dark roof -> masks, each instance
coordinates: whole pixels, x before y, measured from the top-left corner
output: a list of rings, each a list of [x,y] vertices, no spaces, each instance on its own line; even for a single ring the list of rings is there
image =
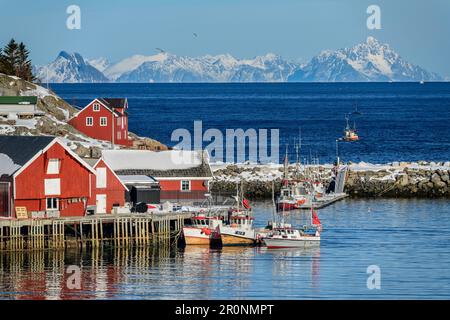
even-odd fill
[[[124,108],[126,107],[126,98],[100,98],[97,100],[99,100],[106,105],[111,109]]]
[[[6,154],[16,164],[22,166],[28,162],[32,158],[40,151],[42,150],[53,141],[56,137],[48,136],[0,136],[0,154]]]
[[[213,176],[210,168],[208,164],[204,163],[199,166],[185,169],[156,170],[146,169],[126,169],[114,171],[119,175],[144,175],[154,177],[156,178],[161,177],[171,177],[175,178],[180,177],[178,178],[189,177],[202,177],[209,178]]]
[[[0,104],[37,104],[37,97],[35,96],[0,96]]]

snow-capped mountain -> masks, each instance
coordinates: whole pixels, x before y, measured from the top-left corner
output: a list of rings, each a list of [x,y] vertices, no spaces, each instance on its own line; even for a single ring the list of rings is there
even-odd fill
[[[103,73],[85,61],[83,57],[78,53],[74,53],[70,54],[64,51],[61,51],[55,60],[47,66],[37,67],[36,75],[43,82],[53,82],[57,83],[62,82],[68,83],[91,82],[107,82],[110,80],[104,76]]]
[[[109,60],[103,57],[99,58],[86,60],[86,62],[98,70],[102,72],[104,72],[110,65],[110,64]]]
[[[406,61],[400,56],[387,44],[382,44],[373,37],[368,37],[365,43],[359,44],[351,48],[347,48],[334,51],[327,50],[322,52],[303,67],[295,72],[289,77],[289,81],[293,81],[302,82],[307,81],[336,82],[355,81],[353,82],[369,81],[438,81],[443,79],[438,75],[425,70]]]
[[[213,56],[209,55],[191,58],[193,57],[178,56],[168,53],[161,53],[156,55],[147,57],[137,56],[122,61],[106,70],[104,73],[119,82],[284,82],[290,74],[299,67],[295,64],[284,60],[279,56],[272,54],[257,57],[253,59],[245,60],[240,60],[228,54]],[[126,72],[124,66],[132,66]],[[119,71],[124,71],[119,76]]]
[[[196,57],[179,56],[165,52],[149,56],[141,55],[134,55],[111,65],[106,58],[84,60],[78,53],[70,54],[62,51],[57,59],[46,67],[38,67],[38,75],[44,82],[47,77],[47,67],[50,82],[189,82],[327,82],[394,81],[439,81],[443,79],[438,75],[406,61],[387,44],[382,44],[372,37],[368,37],[366,41],[353,47],[333,51],[329,50],[323,51],[305,64],[285,60],[281,56],[271,53],[251,59],[239,59],[229,54],[211,55]]]

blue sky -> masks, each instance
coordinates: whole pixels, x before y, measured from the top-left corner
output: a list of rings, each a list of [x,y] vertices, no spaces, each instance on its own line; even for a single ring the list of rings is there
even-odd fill
[[[450,76],[450,1],[446,0],[234,0],[75,0],[62,0],[20,1],[0,0],[0,43],[4,43],[13,37],[28,44],[31,50],[34,63],[43,64],[53,60],[60,50],[80,52],[84,57],[91,58],[103,56],[114,62],[134,54],[157,54],[156,48],[161,48],[174,54],[194,56],[208,54],[229,53],[239,58],[252,57],[270,52],[280,54],[285,58],[306,61],[324,49],[335,49],[351,46],[366,39],[370,35],[389,44],[400,54],[411,62],[446,76]],[[366,26],[366,9],[372,3],[381,7],[382,30],[368,30]],[[66,8],[73,3],[81,8],[81,30],[67,30],[66,25]]]

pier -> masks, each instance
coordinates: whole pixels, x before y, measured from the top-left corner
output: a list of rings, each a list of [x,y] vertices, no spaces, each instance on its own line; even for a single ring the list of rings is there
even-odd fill
[[[191,218],[191,212],[184,213],[120,214],[96,215],[79,217],[37,219],[6,219],[0,220],[0,251],[11,251],[27,249],[43,249],[52,248],[57,249],[71,247],[94,247],[110,246],[119,247],[169,245],[176,243],[186,219]]]

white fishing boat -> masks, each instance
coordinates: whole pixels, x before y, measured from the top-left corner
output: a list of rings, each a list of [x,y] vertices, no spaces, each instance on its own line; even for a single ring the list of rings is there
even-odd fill
[[[263,242],[269,249],[282,248],[292,248],[307,247],[312,245],[316,245],[320,243],[320,233],[318,230],[314,230],[314,234],[307,233],[305,230],[301,230],[287,227],[282,227],[273,229],[271,233],[267,237],[263,238]]]
[[[321,223],[314,208],[312,207],[308,225],[305,225],[300,229],[295,228],[290,224],[285,223],[285,213],[276,213],[274,210],[274,217],[277,217],[281,220],[272,222],[272,229],[268,231],[265,234],[261,233],[262,241],[265,246],[270,249],[281,248],[295,248],[308,247],[308,246],[320,244],[320,234],[322,230]],[[275,208],[275,201],[274,206]]]
[[[221,224],[222,226],[223,220],[218,216],[209,216],[202,213],[196,214],[191,218],[191,224],[183,227],[182,234],[186,245],[212,245],[220,241],[220,236],[219,229]]]

